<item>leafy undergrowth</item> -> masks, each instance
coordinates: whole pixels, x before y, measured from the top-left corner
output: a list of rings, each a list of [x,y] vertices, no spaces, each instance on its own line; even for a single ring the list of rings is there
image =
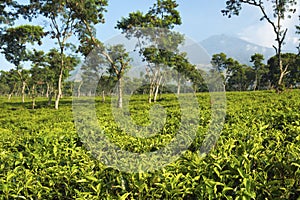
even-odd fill
[[[200,109],[200,121],[196,139],[188,150],[176,161],[157,171],[148,173],[126,173],[106,166],[97,160],[85,147],[75,129],[72,111],[72,99],[68,98],[62,99],[60,110],[54,110],[46,106],[46,99],[37,99],[37,109],[32,111],[30,101],[23,104],[19,103],[20,99],[14,99],[9,102],[2,96],[0,100],[0,195],[1,199],[296,199],[300,197],[300,93],[298,89],[278,95],[270,91],[260,92],[227,93],[227,110],[225,122],[221,135],[211,152],[206,157],[200,157],[197,150],[201,147],[203,138],[210,121],[210,102],[208,94],[198,94]],[[165,126],[156,136],[145,139],[139,139],[128,135],[114,123],[109,102],[101,104],[100,99],[96,105],[99,125],[118,146],[129,151],[135,152],[154,151],[166,145],[176,133],[180,116],[179,106],[171,95],[166,95],[160,103],[167,108],[166,114],[167,118]],[[133,96],[131,100],[130,109],[132,120],[139,124],[149,124],[149,113],[150,106],[145,102],[146,96]]]

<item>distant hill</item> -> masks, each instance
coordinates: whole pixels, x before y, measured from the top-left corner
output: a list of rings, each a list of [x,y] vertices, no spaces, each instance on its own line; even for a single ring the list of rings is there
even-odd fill
[[[223,52],[228,56],[226,57],[231,57],[237,60],[241,63],[246,64],[250,64],[250,58],[252,54],[258,53],[263,54],[265,58],[265,62],[271,57],[275,54],[274,49],[257,45],[238,38],[221,34],[223,35],[215,35],[208,38],[200,42],[199,44],[211,55]]]

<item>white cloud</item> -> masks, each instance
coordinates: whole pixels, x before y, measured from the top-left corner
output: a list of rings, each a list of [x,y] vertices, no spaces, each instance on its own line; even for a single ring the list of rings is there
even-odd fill
[[[270,25],[268,23],[263,21],[264,22],[259,22],[246,28],[241,32],[238,34],[240,38],[244,39],[245,40],[262,46],[271,47],[275,43],[274,38],[275,40],[275,35],[272,30],[271,32],[270,29],[271,28]]]
[[[263,46],[267,47],[271,47],[277,44],[275,40],[276,36],[271,25],[266,20],[260,21],[259,20],[259,16],[258,16],[256,21],[252,24],[244,29],[240,32],[238,34],[239,37],[253,43]],[[297,8],[298,6],[297,12],[293,14],[291,19],[285,19],[282,24],[284,28],[288,28],[288,31],[285,40],[285,45],[282,47],[287,50],[292,50],[294,51],[298,43],[299,45],[299,35],[296,35],[295,32],[296,30],[294,25],[299,24],[299,19],[298,17],[300,13],[299,5],[300,3],[298,0],[298,3]]]

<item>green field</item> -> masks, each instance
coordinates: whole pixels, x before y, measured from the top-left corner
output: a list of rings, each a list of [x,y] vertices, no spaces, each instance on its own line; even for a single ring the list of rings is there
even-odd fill
[[[199,102],[200,120],[196,138],[189,148],[180,158],[161,169],[146,173],[128,173],[106,166],[97,159],[83,143],[75,128],[72,110],[72,98],[66,97],[62,99],[59,110],[55,110],[51,107],[47,107],[47,99],[37,98],[36,109],[31,109],[30,99],[22,105],[21,98],[14,97],[10,102],[6,97],[0,97],[0,199],[246,199],[300,199],[300,90],[291,90],[279,95],[271,91],[247,92],[238,92],[226,93],[227,107],[225,123],[219,139],[214,147],[207,156],[200,157],[198,152],[211,120],[211,114],[210,110],[211,102],[208,93],[198,93],[197,97]],[[167,145],[176,134],[180,117],[180,111],[178,103],[172,95],[164,94],[158,103],[165,107],[167,119],[163,128],[155,136],[144,139],[139,139],[129,135],[114,123],[111,111],[110,97],[105,103],[101,103],[101,98],[96,98],[96,108],[99,127],[106,131],[107,136],[122,149],[138,153],[142,152],[155,151]],[[147,96],[131,96],[129,105],[132,119],[135,123],[142,125],[149,124],[149,110],[151,106],[146,101]]]

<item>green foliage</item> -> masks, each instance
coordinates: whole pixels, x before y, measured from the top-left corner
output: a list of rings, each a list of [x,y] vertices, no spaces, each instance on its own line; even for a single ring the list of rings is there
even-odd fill
[[[60,99],[62,95],[62,88],[63,76],[68,67],[64,58],[65,52],[68,48],[72,50],[76,48],[73,44],[67,42],[71,36],[75,35],[79,41],[85,40],[90,33],[94,30],[94,25],[104,22],[103,16],[103,12],[107,11],[103,8],[107,5],[107,0],[102,0],[80,1],[80,2],[72,0],[70,1],[65,1],[58,0],[50,1],[44,0],[38,1],[34,0],[30,0],[29,4],[23,6],[23,12],[24,16],[38,17],[42,17],[47,20],[49,25],[47,34],[49,34],[51,39],[56,39],[59,49],[60,56],[59,63],[59,69],[57,72],[57,76],[56,80],[57,84],[57,89],[55,92],[56,97],[55,104],[55,109],[58,109]],[[80,46],[78,51],[81,51]]]
[[[9,25],[13,24],[14,21],[17,17],[18,19],[18,12],[16,8],[20,8],[20,4],[19,6],[18,2],[11,0],[1,0],[0,3],[0,14],[1,12],[0,19],[0,25],[5,24],[9,24]],[[0,29],[0,34],[2,30],[2,26]]]
[[[299,25],[294,26],[296,27],[296,34],[300,34],[300,15],[298,16],[299,18]],[[298,55],[300,55],[300,38],[299,41],[299,45],[297,47],[298,51]]]
[[[0,81],[2,85],[1,86],[1,95],[10,94],[16,90],[16,86],[17,86],[19,80],[19,76],[17,72],[17,70],[13,69],[9,70],[11,71],[1,71]]]
[[[128,18],[122,18],[118,23],[116,27],[116,28],[120,29],[125,32],[140,27],[155,28],[153,27],[160,28],[169,29],[173,29],[175,25],[179,25],[182,23],[181,18],[179,13],[180,12],[175,9],[179,6],[178,5],[175,0],[157,0],[157,1],[149,10],[146,14],[143,14],[143,13],[139,11],[130,13]]]
[[[183,35],[177,32],[171,30],[176,26],[182,23],[179,11],[177,10],[178,4],[173,0],[157,0],[149,10],[145,14],[139,11],[130,13],[128,17],[124,18],[117,22],[116,28],[121,30],[124,35],[128,38],[133,38],[138,39],[136,46],[144,61],[148,63],[146,71],[149,81],[149,96],[148,100],[150,104],[152,101],[156,102],[158,92],[160,83],[166,74],[161,65],[166,66],[173,67],[174,65],[171,60],[175,60],[175,56],[179,53],[178,46],[183,43],[184,39]],[[179,95],[180,87],[178,82],[178,93]]]
[[[285,86],[295,86],[298,81],[299,83],[300,77],[300,57],[297,55],[293,53],[285,53],[281,55],[282,62],[284,66],[288,66],[287,70],[289,70],[287,74],[284,78],[283,82]],[[272,84],[276,86],[276,81],[277,81],[280,74],[280,70],[276,67],[278,64],[278,57],[276,56],[272,56],[268,61],[268,65],[267,65],[269,73],[268,72],[268,77]]]
[[[268,73],[268,69],[266,65],[263,63],[264,57],[262,54],[257,54],[257,53],[253,55],[252,54],[250,62],[254,63],[253,64],[253,68],[255,72],[255,78],[254,87],[253,85],[254,90],[256,89],[260,89],[264,84],[265,83],[266,85],[266,74]]]
[[[43,30],[43,28],[39,26],[25,25],[15,27],[6,29],[5,33],[0,35],[0,48],[5,56],[6,59],[17,67],[19,67],[20,63],[24,61],[30,60],[30,57],[26,48],[26,45],[29,43],[33,45],[35,43],[41,45],[41,40],[46,34]]]
[[[236,75],[239,76],[239,74],[234,72],[239,72],[241,68],[241,64],[237,61],[232,58],[227,58],[227,55],[224,53],[220,53],[218,54],[214,54],[211,59],[212,69],[210,72],[211,73],[220,73],[223,79],[224,86],[225,85],[226,85],[231,77],[231,76]]]
[[[300,140],[299,89],[278,95],[271,91],[259,92],[227,93],[228,103],[226,121],[221,135],[216,145],[206,157],[200,157],[197,152],[200,147],[209,124],[211,116],[209,94],[205,93],[197,94],[199,102],[200,120],[196,139],[182,157],[164,168],[154,172],[129,174],[104,166],[86,149],[75,130],[71,106],[71,99],[62,99],[61,110],[55,110],[43,107],[45,99],[37,98],[37,105],[39,109],[31,110],[30,101],[23,104],[17,103],[20,99],[13,98],[10,103],[0,97],[0,131],[0,199],[7,199],[181,199],[297,199],[300,195]],[[167,121],[162,130],[154,137],[146,139],[139,139],[128,135],[113,122],[109,97],[106,103],[100,103],[100,99],[96,99],[96,108],[98,116],[99,125],[107,131],[109,137],[120,147],[133,152],[154,151],[168,144],[176,131],[180,117],[180,108],[173,95],[163,95],[160,104],[167,108]],[[137,124],[149,124],[149,115],[150,105],[145,102],[146,96],[139,95],[131,97],[129,106],[132,118]]]
[[[287,27],[282,26],[282,21],[287,18],[291,18],[296,11],[297,0],[272,0],[269,5],[271,5],[271,9],[268,9],[266,5],[269,1],[257,0],[227,0],[225,9],[221,11],[222,13],[230,18],[233,15],[239,15],[243,5],[249,5],[257,8],[261,12],[262,16],[259,20],[266,20],[270,26],[271,30],[275,33],[276,37],[275,39],[276,43],[276,47],[274,44],[273,46],[275,50],[278,60],[276,68],[279,70],[279,75],[277,79],[276,87],[277,92],[279,93],[284,89],[284,85],[283,80],[284,76],[288,74],[288,65],[282,65],[283,61],[281,57],[282,52],[282,48],[284,44],[284,42],[288,29]]]
[[[257,0],[239,0],[233,1],[229,0],[227,1],[226,2],[226,8],[221,11],[224,15],[228,15],[226,16],[231,17],[233,15],[239,15],[240,12],[242,8],[243,4],[246,4],[257,7],[262,11],[263,16],[261,20],[265,19],[270,20],[271,16],[272,18],[271,13],[269,17],[266,13],[265,6],[264,4],[267,4],[267,1]],[[291,14],[295,13],[296,9],[295,8],[296,3],[297,5],[297,0],[282,0],[280,1],[271,1],[272,3],[272,9],[273,13],[272,13],[274,18],[281,18],[279,19],[291,18]]]

